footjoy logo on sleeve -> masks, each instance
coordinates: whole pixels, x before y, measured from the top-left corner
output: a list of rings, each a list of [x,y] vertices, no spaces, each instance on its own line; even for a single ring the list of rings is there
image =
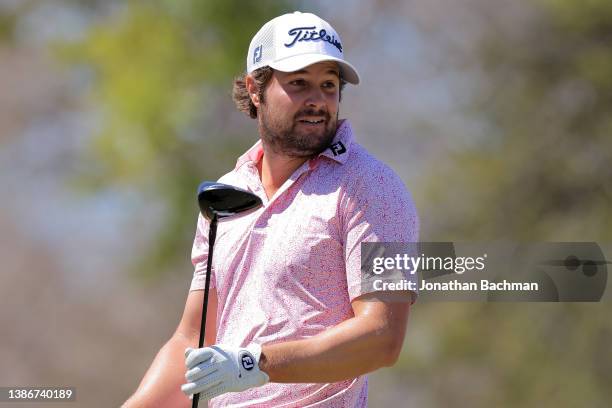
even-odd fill
[[[283,44],[288,48],[294,46],[296,42],[311,41],[324,41],[329,43],[337,48],[342,53],[342,46],[340,42],[332,35],[327,34],[327,31],[324,29],[317,31],[315,26],[311,26],[309,27],[299,27],[293,28],[288,31],[288,35],[293,38],[291,42]]]

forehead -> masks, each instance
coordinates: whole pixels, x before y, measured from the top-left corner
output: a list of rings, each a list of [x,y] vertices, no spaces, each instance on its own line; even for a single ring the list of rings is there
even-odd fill
[[[329,74],[338,76],[340,75],[340,71],[337,63],[332,61],[325,61],[317,63],[305,67],[297,71],[287,72],[275,71],[275,73],[288,76],[293,75],[318,75]]]

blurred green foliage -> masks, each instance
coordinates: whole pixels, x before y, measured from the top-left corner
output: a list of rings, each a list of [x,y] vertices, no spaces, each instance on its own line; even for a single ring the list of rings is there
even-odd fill
[[[425,199],[429,214],[445,214],[432,228],[435,234],[450,239],[511,239],[559,241],[568,240],[610,240],[612,236],[612,218],[610,208],[612,192],[612,101],[612,4],[607,0],[592,0],[585,2],[565,0],[543,0],[532,6],[534,17],[519,27],[504,31],[491,23],[478,45],[477,63],[482,74],[478,79],[476,96],[467,107],[467,114],[475,117],[487,124],[486,136],[480,143],[455,153],[446,164],[435,170]]]
[[[427,189],[422,198],[432,240],[468,240],[577,241],[612,241],[612,84],[612,3],[608,0],[542,0],[524,7],[532,13],[526,23],[505,29],[494,21],[483,23],[484,29],[476,48],[476,61],[469,61],[479,76],[475,96],[465,108],[467,114],[486,124],[484,135],[474,144],[455,151],[445,163],[432,170]],[[434,402],[438,406],[507,406],[604,407],[612,400],[612,354],[608,348],[612,338],[609,303],[599,304],[434,304],[421,308],[411,324],[425,330],[425,345],[407,344],[402,368],[436,381]]]
[[[0,11],[0,43],[11,41],[12,37],[16,20],[16,14]]]
[[[92,146],[85,175],[79,180],[81,187],[97,189],[115,185],[140,189],[153,200],[165,204],[166,212],[159,236],[143,262],[133,266],[140,276],[147,278],[154,277],[187,257],[194,232],[196,215],[195,192],[198,183],[205,179],[215,179],[231,169],[236,157],[247,145],[240,142],[248,139],[227,135],[215,115],[220,105],[229,103],[233,77],[244,70],[246,54],[251,37],[270,16],[282,13],[286,5],[281,1],[266,0],[255,2],[228,1],[216,2],[188,0],[131,1],[119,11],[93,25],[83,40],[76,43],[60,44],[55,47],[62,59],[89,72],[91,96],[101,111],[101,129]]]

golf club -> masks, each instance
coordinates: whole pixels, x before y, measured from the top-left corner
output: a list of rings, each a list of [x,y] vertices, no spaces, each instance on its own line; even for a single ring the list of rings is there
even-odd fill
[[[201,325],[198,348],[202,348],[204,343],[208,299],[211,268],[213,256],[214,244],[216,237],[217,223],[219,219],[229,217],[258,207],[262,205],[261,199],[251,192],[226,184],[215,182],[202,182],[198,188],[198,201],[201,213],[210,223],[208,245],[208,255],[204,294]],[[197,408],[199,401],[199,393],[193,396],[192,408]]]

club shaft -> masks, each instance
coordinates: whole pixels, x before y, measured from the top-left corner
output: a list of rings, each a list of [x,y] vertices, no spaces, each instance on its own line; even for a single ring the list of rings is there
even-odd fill
[[[205,283],[203,305],[199,341],[198,348],[202,348],[204,344],[206,321],[209,291],[210,280],[214,247],[214,243],[216,238],[217,224],[217,216],[215,215],[211,220],[209,230],[209,243],[208,245],[209,249],[207,263]],[[192,404],[192,408],[198,408],[199,398],[199,393],[193,396]]]

